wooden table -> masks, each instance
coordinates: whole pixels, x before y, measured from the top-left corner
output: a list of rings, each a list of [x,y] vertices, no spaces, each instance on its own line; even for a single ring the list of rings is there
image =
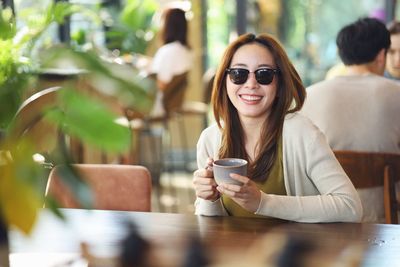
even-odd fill
[[[136,224],[140,234],[151,243],[162,263],[158,266],[180,266],[186,254],[189,240],[194,236],[199,236],[206,250],[214,262],[229,262],[233,260],[235,264],[230,262],[229,267],[240,266],[251,266],[247,264],[238,265],[247,259],[249,251],[257,244],[257,255],[267,254],[279,248],[279,241],[283,237],[293,236],[306,239],[313,244],[313,249],[309,256],[310,260],[308,266],[332,266],[330,262],[338,259],[346,249],[363,247],[363,260],[361,266],[400,266],[400,225],[363,224],[343,223],[321,224],[311,224],[293,223],[277,220],[224,217],[207,217],[181,214],[103,211],[71,210],[62,210],[67,219],[64,223],[44,209],[41,214],[35,229],[29,238],[14,230],[10,234],[12,255],[29,255],[52,254],[80,255],[80,241],[86,241],[96,253],[111,256],[117,253],[119,240],[126,235],[126,228],[122,226],[124,221],[131,221]],[[264,243],[264,249],[260,243],[262,239]]]

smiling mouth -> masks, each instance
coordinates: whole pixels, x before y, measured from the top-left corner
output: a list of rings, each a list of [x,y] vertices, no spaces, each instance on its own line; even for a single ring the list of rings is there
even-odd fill
[[[245,100],[246,101],[258,101],[262,99],[262,96],[250,95],[239,95],[241,99]]]

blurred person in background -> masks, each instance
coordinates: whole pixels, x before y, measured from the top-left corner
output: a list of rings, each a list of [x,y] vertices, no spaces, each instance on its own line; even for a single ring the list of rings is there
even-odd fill
[[[387,54],[386,70],[384,76],[392,79],[399,80],[400,78],[400,22],[398,21],[391,21],[387,26],[388,29],[390,33],[390,36],[391,44]]]
[[[377,152],[400,153],[400,85],[392,80],[383,77],[386,63],[386,54],[390,47],[390,35],[385,25],[376,18],[362,18],[344,27],[338,33],[336,41],[340,58],[346,67],[346,74],[314,84],[307,88],[307,97],[301,112],[308,117],[324,132],[330,145],[333,150],[347,150],[371,152]],[[383,188],[358,190],[364,209],[363,222],[384,222],[383,193]]]
[[[342,63],[344,62],[339,62],[331,67],[327,72],[325,78],[326,79],[331,79],[337,76],[341,76],[346,74],[346,65]],[[375,8],[377,9],[373,9],[369,14],[368,17],[377,19],[378,20],[382,22],[386,21],[385,20],[386,15],[385,14],[385,10],[381,8]]]
[[[158,91],[155,104],[152,113],[155,116],[164,114],[165,112],[163,105],[163,92],[174,77],[174,76],[182,74],[190,70],[193,60],[191,51],[187,39],[188,24],[185,16],[185,12],[178,8],[171,8],[164,11],[163,16],[163,24],[161,33],[161,37],[163,45],[158,49],[152,61],[151,72],[156,76]]]

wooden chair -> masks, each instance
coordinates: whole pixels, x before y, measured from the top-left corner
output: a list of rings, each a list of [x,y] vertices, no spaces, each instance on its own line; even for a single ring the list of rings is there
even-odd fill
[[[43,119],[47,110],[52,109],[57,107],[57,98],[61,88],[59,87],[52,87],[34,94],[23,102],[12,121],[7,132],[10,138],[17,140],[21,138],[29,138],[35,146],[38,153],[50,154],[56,146],[58,134],[57,135],[58,129]]]
[[[205,129],[208,124],[208,118],[209,106],[211,98],[211,94],[215,73],[211,68],[203,76],[203,101],[183,101],[179,108],[173,114],[178,123],[179,137],[183,151],[184,151],[183,156],[184,169],[190,172],[194,170],[189,167],[190,162],[189,147],[188,140],[187,127],[185,124],[185,117],[191,117],[196,116],[202,118],[202,128]]]
[[[127,124],[138,137],[138,143],[136,143],[136,150],[139,155],[138,163],[142,165],[148,166],[152,173],[155,185],[159,184],[159,177],[163,169],[165,169],[165,154],[171,150],[171,137],[169,123],[170,119],[172,119],[177,111],[180,110],[183,104],[187,87],[188,79],[188,71],[179,75],[174,76],[172,80],[168,84],[163,93],[163,101],[162,103],[166,114],[158,115],[145,115],[136,113],[128,110],[126,117],[128,120]],[[156,127],[159,131],[161,129],[154,126],[162,126],[163,134],[153,131]],[[151,74],[150,78],[156,79],[156,74]],[[148,144],[150,147],[143,148],[144,144]],[[161,137],[161,146],[157,143]],[[151,158],[150,163],[147,159]],[[152,138],[157,139],[151,141]],[[151,155],[147,155],[150,151]]]
[[[8,137],[17,140],[24,138],[28,139],[35,146],[34,148],[35,152],[45,156],[50,156],[57,153],[56,151],[59,149],[61,144],[67,146],[68,142],[68,148],[73,161],[74,162],[83,162],[83,152],[81,148],[81,143],[75,138],[66,135],[54,124],[44,119],[49,110],[60,108],[59,96],[64,89],[58,86],[54,87],[48,88],[35,93],[24,101],[21,105],[13,119],[7,131]]]
[[[333,151],[336,157],[356,188],[360,189],[364,188],[379,187],[383,186],[384,194],[384,201],[385,221],[389,224],[398,224],[398,216],[397,212],[400,210],[400,206],[396,198],[396,190],[395,183],[400,180],[400,154],[379,153],[348,151]]]
[[[61,105],[62,100],[60,95],[65,88],[58,86],[54,87],[48,88],[35,93],[24,101],[17,112],[7,132],[9,136],[17,140],[23,137],[29,139],[35,146],[35,151],[40,154],[45,155],[54,155],[62,143],[67,148],[73,163],[123,163],[134,164],[134,155],[131,150],[125,155],[114,153],[107,153],[101,150],[88,145],[73,137],[64,133],[52,123],[45,119],[45,115],[49,110],[62,108],[62,112],[66,111],[64,105]],[[125,117],[123,105],[119,103],[116,97],[110,96],[102,95],[83,81],[73,85],[79,92],[88,97],[95,99],[106,106],[108,110],[116,116]]]
[[[122,125],[127,125],[136,136],[135,150],[137,155],[137,160],[138,164],[145,166],[150,170],[153,181],[153,188],[157,195],[162,195],[163,187],[160,186],[161,173],[165,171],[170,172],[171,165],[165,162],[175,162],[171,157],[172,145],[172,137],[169,124],[170,120],[174,118],[177,111],[180,110],[183,104],[188,82],[188,71],[179,75],[174,76],[163,92],[163,100],[162,104],[166,113],[159,115],[153,115],[141,114],[127,109],[125,113],[127,120]],[[171,185],[170,179],[168,179],[167,186],[173,196],[175,190]],[[156,79],[156,74],[152,74],[148,77]],[[182,137],[179,137],[180,142]],[[160,201],[158,204],[161,206]]]
[[[164,90],[163,103],[164,108],[167,114],[171,114],[170,113],[180,109],[181,108],[183,104],[188,83],[188,72],[178,75],[174,76],[172,80],[168,83],[167,88]]]
[[[202,117],[203,121],[203,130],[207,127],[208,123],[208,119],[209,105],[211,101],[211,95],[215,76],[215,72],[213,69],[209,69],[203,76],[203,97],[202,101],[184,101],[180,107],[175,113],[180,119],[184,116],[198,116]],[[186,128],[180,125],[180,135],[183,143],[187,144],[186,137]],[[183,120],[181,124],[183,126]]]
[[[15,116],[10,127],[12,131],[12,135],[19,138],[25,133],[35,126],[36,123],[42,119],[45,114],[45,111],[49,109],[53,108],[58,105],[56,104],[58,95],[62,87],[51,87],[38,92],[34,94],[28,98],[22,103]]]
[[[93,204],[93,209],[134,211],[151,211],[151,177],[148,169],[142,166],[134,165],[100,164],[73,164],[72,166],[82,180],[86,182],[91,190],[94,198]],[[64,208],[81,208],[82,206],[66,184],[63,181],[61,175],[64,165],[57,165],[50,173],[46,191],[46,196],[53,196],[60,206]]]

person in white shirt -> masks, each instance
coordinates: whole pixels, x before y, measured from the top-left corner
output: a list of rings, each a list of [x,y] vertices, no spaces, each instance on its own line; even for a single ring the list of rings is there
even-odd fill
[[[256,36],[252,34],[244,34],[228,46],[216,73],[212,95],[212,104],[216,123],[203,131],[197,145],[197,157],[198,169],[194,174],[193,182],[196,195],[195,214],[210,216],[221,216],[270,217],[299,222],[359,222],[362,216],[361,202],[354,187],[333,154],[322,133],[305,117],[297,113],[302,107],[306,94],[305,89],[298,74],[280,43],[270,35],[264,34]],[[242,183],[242,185],[222,183],[217,186],[212,169],[212,161],[220,158],[242,158],[249,162],[247,176],[231,174],[232,178]]]
[[[172,80],[174,76],[182,74],[189,71],[192,65],[192,54],[187,41],[187,21],[185,17],[185,13],[183,10],[176,8],[166,9],[164,16],[164,20],[161,35],[163,46],[158,49],[152,61],[151,73],[157,74],[156,75],[158,91],[156,97],[156,101],[151,115],[163,115],[165,112],[162,101],[163,95],[163,91],[167,88],[168,84]]]
[[[332,79],[316,83],[307,88],[307,98],[301,111],[302,114],[310,118],[321,130],[325,134],[330,145],[333,150],[349,150],[371,152],[377,152],[400,153],[400,84],[383,76],[386,60],[386,54],[390,46],[390,35],[384,24],[377,19],[369,18],[363,18],[342,28],[338,35],[336,40],[340,57],[346,66],[346,74]],[[383,189],[378,187],[371,189],[358,189],[364,209],[363,222],[384,222]]]

